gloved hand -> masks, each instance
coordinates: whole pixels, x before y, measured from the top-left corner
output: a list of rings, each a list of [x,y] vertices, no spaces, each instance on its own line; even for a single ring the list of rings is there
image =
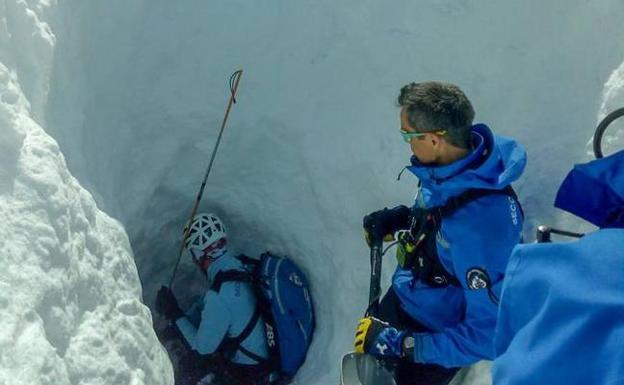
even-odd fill
[[[157,312],[165,317],[167,320],[174,321],[184,316],[183,312],[180,308],[174,295],[170,288],[165,286],[162,286],[157,294],[155,306]]]
[[[174,325],[169,323],[164,328],[159,330],[155,328],[156,335],[161,343],[163,344],[169,341],[179,340],[183,337],[180,332],[178,328]]]
[[[367,353],[381,357],[393,357],[397,358],[405,356],[403,349],[403,340],[408,336],[406,332],[398,330],[387,323],[373,317],[367,317],[361,319],[358,324],[355,336],[354,348],[356,353]]]
[[[385,241],[390,241],[394,240],[394,233],[401,229],[406,229],[409,225],[410,216],[411,210],[407,206],[400,205],[391,209],[385,208],[381,210],[375,211],[367,215],[363,219],[363,225],[365,233],[365,240],[369,246],[372,244],[373,240],[381,238]]]

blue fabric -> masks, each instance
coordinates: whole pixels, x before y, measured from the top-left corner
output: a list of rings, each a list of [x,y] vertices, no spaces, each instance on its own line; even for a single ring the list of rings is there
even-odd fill
[[[276,336],[277,344],[279,348],[279,359],[281,372],[292,377],[303,363],[310,345],[315,327],[314,311],[309,289],[309,284],[305,275],[292,260],[266,253],[261,256],[260,275],[264,285],[260,286],[270,307],[275,333],[268,334]],[[273,341],[269,340],[269,345]]]
[[[624,229],[603,229],[587,235],[579,240],[567,243],[552,243],[521,245],[516,248],[511,256],[502,294],[500,312],[495,341],[498,356],[493,367],[493,383],[499,385],[599,384],[604,385],[624,384]]]
[[[506,195],[494,194],[485,196],[466,204],[449,216],[443,219],[441,229],[437,236],[437,251],[443,266],[461,282],[461,287],[431,288],[421,282],[415,282],[411,271],[397,268],[393,278],[393,287],[406,313],[434,332],[423,334],[414,334],[422,348],[422,355],[415,357],[420,362],[437,364],[447,367],[465,366],[482,359],[494,359],[493,338],[497,315],[497,308],[484,289],[476,290],[469,289],[465,274],[471,269],[477,267],[488,272],[496,296],[500,293],[505,268],[513,247],[521,240],[523,219],[517,203]],[[526,153],[520,145],[511,139],[493,135],[487,126],[478,124],[473,127],[474,151],[464,158],[445,166],[432,166],[420,164],[414,156],[408,169],[420,179],[421,189],[416,201],[417,206],[426,208],[443,205],[447,200],[471,188],[492,189],[501,189],[520,178],[526,164]]]
[[[624,150],[610,156],[584,164],[576,165],[563,182],[558,192],[555,202],[555,206],[572,213],[602,228],[607,227],[624,227]]]
[[[240,282],[224,282],[219,292],[208,290],[203,299],[203,306],[192,306],[187,316],[176,321],[176,325],[192,348],[201,354],[211,354],[215,352],[225,337],[232,338],[237,337],[243,330],[253,315],[256,305],[256,298],[249,284]],[[242,346],[248,350],[264,358],[268,358],[268,350],[266,342],[264,323],[259,321],[249,337],[243,341]],[[227,253],[210,264],[208,271],[208,281],[211,282],[219,271],[233,270],[245,271],[241,262]],[[231,362],[241,364],[257,364],[254,360],[237,351]],[[197,312],[201,315],[197,326]]]

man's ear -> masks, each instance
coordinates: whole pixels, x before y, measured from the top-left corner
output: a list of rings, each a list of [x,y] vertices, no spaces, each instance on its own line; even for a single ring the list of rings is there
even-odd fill
[[[430,140],[430,142],[434,147],[439,145],[440,143],[440,139],[437,135],[433,134],[430,134],[428,140]]]

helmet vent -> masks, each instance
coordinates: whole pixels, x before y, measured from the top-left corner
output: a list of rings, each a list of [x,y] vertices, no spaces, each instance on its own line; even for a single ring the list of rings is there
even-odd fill
[[[191,244],[193,249],[204,249],[215,242],[226,238],[226,227],[217,216],[213,214],[202,213],[195,216],[194,220],[190,224],[190,229],[184,231],[188,231],[188,237],[186,240],[187,249]]]

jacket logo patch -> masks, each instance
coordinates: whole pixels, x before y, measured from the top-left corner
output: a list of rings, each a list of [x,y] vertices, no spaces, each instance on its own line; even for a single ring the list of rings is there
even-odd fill
[[[301,279],[297,274],[293,272],[289,277],[289,279],[294,285],[298,287],[302,287],[303,285],[303,283]]]
[[[508,196],[509,205],[510,209],[510,214],[513,225],[517,226],[519,223],[519,218],[518,207],[516,202],[514,198]]]
[[[269,323],[265,322],[265,328],[267,344],[269,348],[273,348],[276,344],[275,338],[275,334],[272,327]]]
[[[467,271],[466,276],[466,282],[469,289],[474,290],[487,289],[489,286],[489,277],[485,270],[477,268],[472,268]]]
[[[388,348],[389,347],[385,344],[377,343],[376,348],[378,351],[380,355],[385,355]]]

